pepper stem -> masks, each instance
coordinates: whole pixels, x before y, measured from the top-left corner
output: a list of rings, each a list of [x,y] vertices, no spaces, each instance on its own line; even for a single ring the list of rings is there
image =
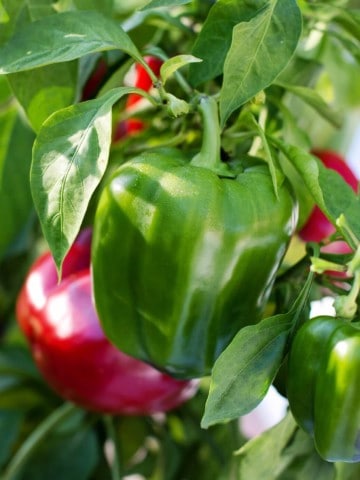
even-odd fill
[[[347,295],[341,295],[335,299],[334,305],[337,315],[343,317],[343,318],[352,320],[356,313],[358,308],[357,301],[360,291],[360,245],[356,251],[353,258],[348,264],[348,272],[354,276],[353,283],[351,289]]]
[[[217,102],[214,98],[203,95],[200,98],[198,109],[201,114],[203,122],[203,137],[201,149],[199,153],[192,158],[191,165],[204,168],[209,169],[222,176],[231,177],[235,176],[229,169],[227,165],[221,162],[220,153],[221,146],[220,133],[220,127]]]
[[[335,298],[334,305],[336,315],[343,318],[351,321],[354,317],[356,313],[358,308],[357,301],[356,301],[360,291],[360,273],[358,270],[355,274],[353,284],[351,289],[348,295],[341,295]]]
[[[354,248],[358,248],[360,244],[359,240],[353,231],[346,218],[344,214],[341,214],[337,220],[336,219],[336,224],[339,228],[345,239],[346,239],[350,246]]]

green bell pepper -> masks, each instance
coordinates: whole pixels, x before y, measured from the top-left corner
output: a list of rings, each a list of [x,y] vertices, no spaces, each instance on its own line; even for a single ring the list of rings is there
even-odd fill
[[[328,461],[355,462],[360,461],[360,331],[357,324],[349,323],[339,318],[320,316],[306,322],[295,335],[290,351],[288,365],[287,394],[290,408],[297,423],[305,430],[314,437],[315,446],[322,458]]]
[[[146,152],[122,165],[112,176],[102,193],[96,214],[92,250],[92,267],[96,307],[106,335],[123,351],[181,378],[199,377],[210,373],[213,363],[241,327],[257,322],[260,318],[291,235],[296,225],[296,203],[285,182],[280,186],[277,199],[267,165],[250,167],[238,175],[228,169],[220,159],[220,137],[218,131],[217,110],[211,102],[204,100],[200,107],[204,120],[204,137],[202,151],[189,162],[179,150]]]

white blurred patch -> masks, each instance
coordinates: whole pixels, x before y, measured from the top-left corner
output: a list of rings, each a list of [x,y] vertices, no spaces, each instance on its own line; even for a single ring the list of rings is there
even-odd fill
[[[355,128],[355,129],[348,148],[346,153],[347,163],[351,168],[358,179],[360,179],[360,124]]]
[[[264,431],[279,423],[286,414],[288,403],[287,399],[280,395],[275,388],[271,386],[267,394],[260,404],[250,413],[240,418],[240,425],[242,433],[247,437],[251,438],[261,434]]]
[[[334,303],[334,298],[332,297],[325,297],[320,300],[314,301],[311,304],[310,314],[310,318],[313,318],[320,315],[324,315],[335,316],[335,310],[333,305]]]

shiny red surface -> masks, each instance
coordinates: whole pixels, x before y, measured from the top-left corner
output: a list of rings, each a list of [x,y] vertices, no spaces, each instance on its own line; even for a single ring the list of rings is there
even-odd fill
[[[35,261],[21,290],[17,301],[16,312],[18,321],[22,329],[27,336],[31,335],[29,323],[31,318],[37,315],[40,310],[44,307],[46,301],[52,290],[58,286],[58,276],[54,260],[50,254],[46,252]],[[62,280],[82,270],[89,268],[90,263],[92,228],[85,228],[80,233],[64,259],[62,270]]]
[[[145,126],[142,120],[135,118],[130,118],[119,123],[115,128],[113,139],[114,142],[129,135],[139,132],[144,129]],[[148,73],[141,64],[135,64],[135,77],[133,86],[148,92],[153,85],[153,83]],[[161,66],[163,62],[158,58],[151,56],[147,56],[143,58],[157,77],[159,75]],[[128,95],[125,106],[125,110],[128,111],[141,100],[144,98],[141,95],[133,93]]]
[[[317,206],[315,206],[310,215],[307,221],[298,234],[304,241],[308,242],[312,241],[319,242],[333,234],[336,230],[332,224],[325,216]],[[337,171],[355,192],[358,188],[358,180],[353,173],[342,157],[333,151],[325,150],[314,150],[312,153],[318,157],[327,168]]]
[[[29,342],[36,364],[51,387],[61,396],[87,409],[107,413],[131,415],[145,415],[169,410],[181,404],[196,393],[197,381],[179,381],[155,369],[149,365],[124,354],[112,345],[103,334],[92,300],[91,279],[88,260],[85,268],[82,267],[90,244],[86,238],[79,236],[86,241],[77,243],[67,257],[67,270],[60,284],[58,284],[55,266],[50,253],[43,255],[34,265],[29,273],[17,302],[17,315],[19,323]],[[71,264],[75,270],[71,272]]]
[[[83,87],[82,96],[81,100],[83,101],[91,99],[95,97],[103,82],[108,72],[108,67],[104,59],[100,59],[96,66],[95,70],[89,78]]]
[[[141,64],[136,64],[135,67],[136,72],[134,86],[143,90],[148,91],[152,88],[152,81],[149,75],[145,69]],[[159,75],[161,66],[163,62],[159,59],[155,57],[147,56],[143,58],[157,77]],[[134,93],[129,95],[127,99],[126,106],[128,108],[135,104],[143,98],[142,96]]]

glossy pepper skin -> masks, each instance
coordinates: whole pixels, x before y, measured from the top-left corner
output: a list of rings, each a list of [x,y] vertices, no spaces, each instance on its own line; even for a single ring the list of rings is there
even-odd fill
[[[339,318],[320,316],[306,322],[296,334],[290,349],[287,388],[287,394],[291,410],[298,424],[305,430],[314,437],[315,445],[319,453],[325,460],[333,462],[360,462],[360,405],[359,401],[360,383],[360,331],[357,324],[349,323]]]
[[[231,179],[217,173],[222,166],[216,159],[209,169],[204,165],[217,149],[216,137],[205,122],[204,143],[199,155],[189,162],[178,150],[145,153],[127,162],[116,171],[103,191],[99,202],[95,220],[92,256],[95,301],[104,330],[111,341],[124,351],[180,378],[198,377],[209,374],[214,362],[240,328],[258,321],[265,305],[289,239],[295,227],[296,217],[293,199],[285,183],[280,187],[278,200],[275,195],[271,178],[266,166],[252,167]]]
[[[91,231],[87,230],[82,232],[67,256],[64,265],[64,276],[58,285],[57,280],[57,273],[51,253],[45,253],[38,259],[30,270],[18,299],[16,312],[19,323],[29,342],[35,362],[50,386],[61,396],[89,410],[114,414],[133,415],[146,415],[158,412],[165,412],[178,406],[195,394],[197,383],[179,381],[154,369],[149,365],[126,355],[113,346],[104,335],[92,301],[92,288],[89,268]]]

